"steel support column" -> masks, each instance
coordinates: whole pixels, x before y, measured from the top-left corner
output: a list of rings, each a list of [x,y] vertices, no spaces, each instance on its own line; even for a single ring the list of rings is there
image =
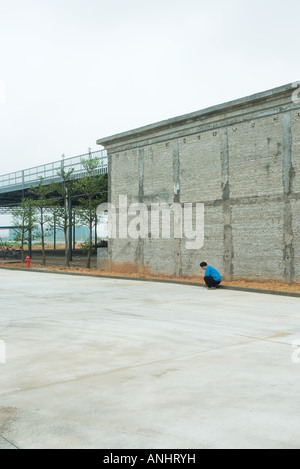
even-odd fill
[[[73,233],[72,226],[73,222],[72,217],[72,200],[70,196],[68,204],[69,208],[69,235],[68,239],[69,257],[69,261],[72,261],[72,231]]]
[[[55,251],[56,249],[56,217],[54,214],[54,222],[53,237],[53,247]]]
[[[95,220],[95,250],[97,253],[97,215],[96,213]]]

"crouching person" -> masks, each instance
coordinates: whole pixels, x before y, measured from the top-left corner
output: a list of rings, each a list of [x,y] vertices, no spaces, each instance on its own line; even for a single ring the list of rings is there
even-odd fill
[[[204,280],[208,288],[208,289],[215,290],[217,286],[221,283],[221,276],[217,270],[211,266],[207,265],[207,263],[206,262],[202,262],[201,261],[200,266],[205,272],[204,276]]]

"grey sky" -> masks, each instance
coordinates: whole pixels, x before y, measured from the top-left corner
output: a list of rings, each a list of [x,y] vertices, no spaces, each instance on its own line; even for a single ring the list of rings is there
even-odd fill
[[[152,123],[299,80],[298,38],[300,5],[298,0],[273,1],[265,0],[240,1],[152,0],[148,2],[127,0],[0,0],[0,83],[4,81],[6,90],[5,101],[0,97],[0,136],[1,174],[56,160],[64,153],[67,157],[87,152],[88,148],[97,149],[96,139]]]

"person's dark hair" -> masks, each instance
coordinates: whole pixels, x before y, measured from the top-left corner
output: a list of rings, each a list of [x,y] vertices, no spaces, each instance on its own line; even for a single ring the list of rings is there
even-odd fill
[[[207,265],[207,263],[205,262],[201,262],[200,265],[200,267],[206,267]]]

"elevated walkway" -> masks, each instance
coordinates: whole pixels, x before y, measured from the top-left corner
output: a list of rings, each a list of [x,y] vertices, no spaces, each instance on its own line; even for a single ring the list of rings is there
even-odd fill
[[[82,160],[91,157],[99,159],[99,164],[94,173],[96,175],[107,174],[108,170],[107,150],[99,150],[97,151],[69,158],[64,158],[54,162],[15,172],[0,176],[0,214],[10,214],[13,207],[17,206],[26,195],[27,192],[30,188],[38,185],[42,179],[44,185],[48,185],[54,182],[60,182],[61,180],[57,173],[62,167],[67,171],[73,169],[72,178],[79,179],[84,176],[86,172],[82,164]],[[72,206],[72,201],[70,198],[69,207],[70,211],[69,218],[69,260],[72,260],[73,229]],[[32,258],[31,239],[31,233],[29,236],[29,254]],[[11,226],[0,226],[0,230],[6,230],[12,228]],[[95,236],[97,240],[96,227],[95,229]]]
[[[106,174],[108,171],[108,163],[106,150],[99,150],[97,151],[68,158],[61,159],[48,164],[41,165],[31,168],[14,172],[0,176],[0,206],[3,207],[15,202],[24,196],[24,191],[28,190],[30,187],[38,185],[42,177],[44,185],[54,182],[59,182],[60,180],[56,172],[63,167],[68,171],[74,169],[73,175],[74,179],[78,179],[86,174],[82,163],[82,159],[86,159],[91,156],[99,158],[99,166],[95,172],[95,174]]]

